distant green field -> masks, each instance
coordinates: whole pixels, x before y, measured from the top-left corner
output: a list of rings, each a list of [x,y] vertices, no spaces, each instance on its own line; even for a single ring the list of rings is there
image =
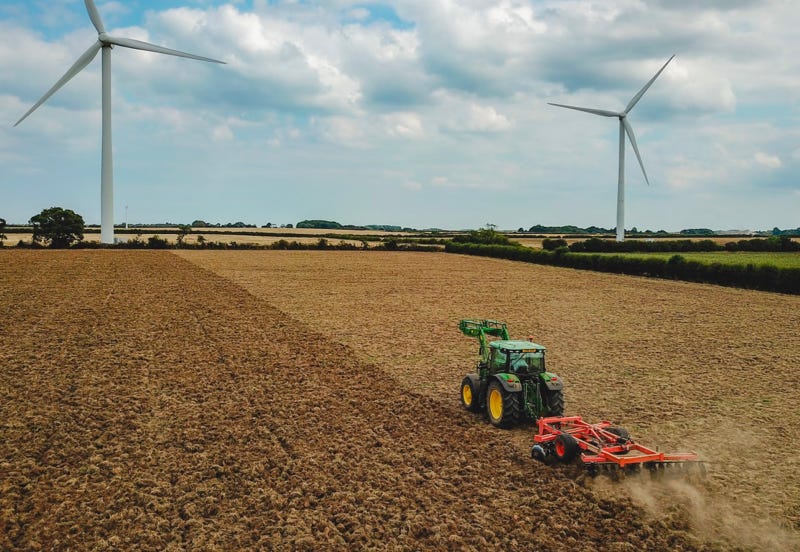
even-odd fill
[[[650,258],[654,257],[668,259],[678,253],[687,260],[697,261],[709,264],[716,263],[735,265],[745,265],[749,264],[758,265],[773,265],[779,268],[800,268],[800,252],[777,253],[773,252],[688,252],[682,253],[662,252],[657,253],[609,253],[605,255],[620,255],[638,258]]]

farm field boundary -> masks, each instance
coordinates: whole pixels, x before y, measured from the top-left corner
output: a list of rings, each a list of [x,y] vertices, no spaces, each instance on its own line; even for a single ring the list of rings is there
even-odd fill
[[[726,534],[746,550],[797,550],[800,525],[800,483],[798,459],[773,443],[798,440],[796,367],[800,364],[800,297],[669,280],[636,278],[480,257],[426,253],[343,251],[215,251],[177,250],[173,253],[228,279],[331,340],[348,345],[354,353],[399,384],[394,395],[419,394],[459,411],[458,382],[474,367],[478,346],[457,329],[460,317],[487,317],[507,321],[513,337],[530,336],[547,347],[548,367],[566,382],[566,412],[594,420],[605,419],[626,427],[644,443],[666,450],[695,450],[710,462],[706,485],[683,487],[659,501],[672,487],[632,487],[636,504],[656,505],[661,513],[691,496],[700,533]],[[523,452],[529,450],[532,437],[529,427],[499,433]],[[427,418],[444,433],[453,430],[450,420]],[[480,416],[471,416],[474,431],[482,431],[487,424]],[[623,486],[613,485],[600,491],[617,496]],[[537,481],[544,472],[532,466],[531,477]],[[538,483],[520,482],[533,491]]]
[[[4,322],[0,337],[0,550],[204,549],[327,550],[380,549],[407,550],[527,550],[600,549],[699,550],[736,549],[731,543],[705,543],[691,533],[691,515],[679,504],[653,518],[630,500],[580,484],[569,469],[544,469],[510,442],[507,434],[482,425],[453,402],[446,404],[404,389],[378,365],[357,360],[351,349],[287,315],[240,286],[171,253],[158,251],[12,250],[0,252],[0,321]],[[264,263],[274,256],[248,251],[249,259]],[[218,258],[231,259],[230,252],[210,252]]]
[[[503,245],[492,245],[450,242],[445,247],[445,252],[481,256],[585,270],[678,280],[800,295],[800,268],[781,268],[771,265],[732,265],[715,262],[708,264],[694,260],[688,260],[680,255],[673,255],[667,259],[654,257],[645,258],[638,256],[598,254],[578,254],[560,250],[552,251],[538,251],[523,247]]]

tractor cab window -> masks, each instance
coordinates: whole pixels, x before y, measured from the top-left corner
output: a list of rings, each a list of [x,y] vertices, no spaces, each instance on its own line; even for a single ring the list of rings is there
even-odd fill
[[[505,371],[507,358],[507,354],[505,352],[498,349],[492,349],[491,354],[490,364],[492,371]]]
[[[511,359],[510,363],[512,371],[518,373],[523,373],[536,374],[544,371],[544,357],[542,353],[524,352],[516,352],[511,354]]]

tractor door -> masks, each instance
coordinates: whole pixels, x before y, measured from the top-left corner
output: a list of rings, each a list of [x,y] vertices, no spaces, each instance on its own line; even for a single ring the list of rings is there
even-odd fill
[[[506,369],[508,358],[507,353],[499,349],[492,348],[491,351],[489,363],[489,370],[490,374],[502,373],[507,371]]]

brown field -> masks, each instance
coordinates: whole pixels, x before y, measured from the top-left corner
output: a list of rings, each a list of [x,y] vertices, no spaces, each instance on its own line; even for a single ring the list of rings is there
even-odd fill
[[[207,242],[214,242],[246,244],[267,245],[283,240],[308,244],[315,244],[319,241],[321,232],[303,232],[302,230],[297,233],[307,234],[309,237],[285,237],[264,232],[257,236],[230,234],[222,234],[218,232],[204,232],[200,231],[187,235],[184,241],[188,244],[197,244],[197,238],[202,235]],[[177,235],[162,233],[153,232],[138,234],[116,234],[115,237],[125,241],[129,241],[137,238],[146,242],[150,237],[155,236],[165,239],[171,244],[175,244]],[[32,234],[15,234],[7,234],[8,239],[4,243],[4,247],[14,247],[21,240],[27,242],[32,241]],[[331,238],[326,238],[331,245],[347,243],[361,247],[362,241]],[[89,242],[100,243],[100,233],[86,233],[83,240]],[[371,247],[380,242],[370,242]]]
[[[800,526],[800,476],[792,445],[800,435],[795,371],[800,362],[800,298],[682,283],[657,281],[434,253],[333,252],[8,251],[0,251],[0,549],[245,549],[606,550],[797,549]],[[477,345],[456,330],[459,317],[505,318],[515,335],[532,335],[549,348],[549,367],[567,380],[567,412],[622,423],[644,442],[668,448],[695,449],[711,462],[705,481],[628,479],[620,483],[586,477],[577,466],[546,467],[529,460],[531,430],[500,431],[461,409],[456,395],[460,379],[473,363]]]

